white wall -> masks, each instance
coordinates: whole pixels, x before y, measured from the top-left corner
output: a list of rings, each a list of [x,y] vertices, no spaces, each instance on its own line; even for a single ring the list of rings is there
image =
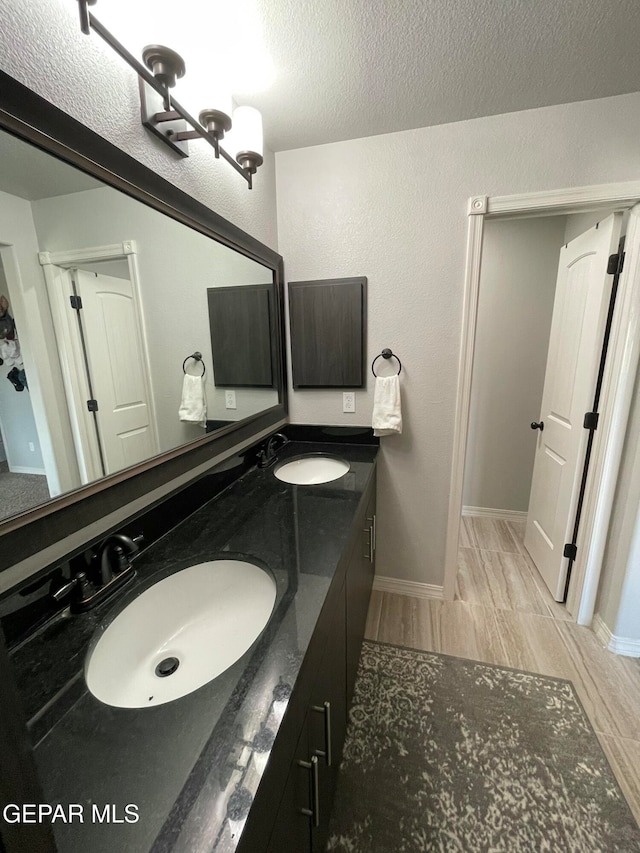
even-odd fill
[[[635,94],[540,109],[278,153],[276,157],[279,243],[289,280],[366,275],[369,280],[368,359],[388,345],[402,357],[405,430],[401,437],[383,438],[380,471],[379,574],[439,585],[443,576],[459,347],[460,343],[468,197],[479,194],[497,195],[637,179],[640,161],[640,95]],[[370,418],[373,386],[370,381],[366,391],[357,394],[357,414],[342,415],[340,392],[290,392],[292,422],[366,424]]]
[[[214,385],[207,297],[207,288],[216,286],[269,283],[272,278],[271,270],[111,188],[106,187],[33,202],[32,207],[40,250],[53,252],[120,243],[125,240],[135,240],[144,320],[147,336],[152,384],[161,451],[168,450],[203,435],[202,426],[179,422],[178,415],[183,377],[182,366],[184,359],[196,350],[202,352],[207,370],[205,376],[209,419],[238,420],[277,404],[279,395],[275,389],[236,389],[237,410],[226,410],[223,390]]]
[[[463,501],[465,506],[527,512],[536,445],[530,422],[539,418],[547,356],[560,249],[564,241],[565,217],[487,221],[484,235],[469,426]]]
[[[216,161],[211,148],[205,143],[190,143],[190,157],[185,160],[174,154],[141,126],[137,76],[97,35],[85,36],[80,32],[77,2],[73,0],[4,0],[2,11],[2,26],[0,30],[0,50],[2,69],[192,196],[272,248],[277,247],[274,159],[272,151],[265,149],[265,162],[255,177],[253,191],[248,191],[245,181],[222,160]],[[100,6],[95,11],[100,19]],[[126,34],[114,33],[122,38]]]

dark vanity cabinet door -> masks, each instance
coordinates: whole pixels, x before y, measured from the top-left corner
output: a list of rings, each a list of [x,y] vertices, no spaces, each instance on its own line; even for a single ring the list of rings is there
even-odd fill
[[[289,850],[293,853],[311,853],[311,828],[313,819],[314,797],[312,774],[318,770],[310,760],[309,746],[308,715],[305,719],[288,775],[282,799],[279,807],[273,832],[268,847],[267,853],[284,853]]]
[[[324,853],[327,844],[329,823],[347,725],[346,681],[346,636],[344,583],[331,589],[326,609],[316,630],[324,644],[324,651],[314,679],[310,700],[307,706],[302,733],[297,745],[267,853],[283,853],[288,850],[297,853]]]
[[[347,705],[351,703],[364,634],[371,593],[375,572],[375,543],[376,497],[375,488],[368,491],[364,508],[358,515],[360,538],[352,553],[346,576],[346,649]]]
[[[328,638],[321,666],[318,672],[312,695],[311,707],[308,713],[309,727],[309,755],[318,757],[318,819],[312,829],[312,853],[324,853],[328,839],[329,819],[331,813],[347,726],[346,635],[344,586],[339,589],[333,608]]]
[[[270,387],[274,386],[273,365],[273,343],[271,334],[273,319],[272,293],[273,284],[259,285],[246,285],[239,287],[224,287],[208,288],[207,292],[213,363],[214,380],[217,387]]]
[[[266,849],[268,853],[324,853],[327,844],[330,819],[347,727],[348,710],[353,691],[373,580],[375,548],[375,472],[363,497],[353,525],[349,543],[337,569],[315,629],[282,725],[289,732],[281,740],[296,745],[283,767],[282,781],[278,783],[274,772],[266,782],[263,794],[253,806],[243,837],[242,853],[257,853]],[[267,770],[274,769],[282,731],[278,736]],[[259,814],[255,807],[264,804]],[[265,833],[269,838],[268,844],[263,839]],[[278,800],[277,790],[283,792]]]
[[[292,376],[294,388],[317,387],[354,388],[365,387],[366,277],[356,278],[301,282],[290,282],[288,286],[291,341]]]

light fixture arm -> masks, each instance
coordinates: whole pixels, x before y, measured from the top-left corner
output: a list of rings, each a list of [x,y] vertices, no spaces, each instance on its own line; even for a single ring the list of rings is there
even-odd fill
[[[168,88],[153,75],[134,55],[130,53],[90,11],[88,7],[96,4],[97,0],[78,0],[79,6],[81,31],[88,36],[92,29],[136,72],[140,79],[161,96],[166,110],[155,114],[155,121],[162,122],[182,119],[193,129],[174,135],[182,140],[200,138],[205,140],[214,150],[216,158],[221,157],[235,169],[246,181],[249,189],[252,189],[252,172],[238,164],[232,156],[219,144],[219,140],[224,133],[220,135],[207,130],[183,107],[173,98]]]

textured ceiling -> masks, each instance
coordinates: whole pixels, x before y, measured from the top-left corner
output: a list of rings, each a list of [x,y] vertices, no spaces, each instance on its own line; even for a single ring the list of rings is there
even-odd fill
[[[255,0],[266,48],[273,59],[277,77],[268,91],[236,100],[257,106],[263,111],[266,143],[276,151],[543,106],[608,96],[640,90],[640,0]]]

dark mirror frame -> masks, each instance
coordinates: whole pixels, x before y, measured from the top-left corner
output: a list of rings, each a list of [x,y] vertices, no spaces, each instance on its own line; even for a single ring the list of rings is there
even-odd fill
[[[130,502],[169,482],[222,452],[281,422],[287,415],[287,389],[283,334],[283,260],[280,255],[182,191],[124,152],[5,73],[0,70],[0,129],[26,141],[97,178],[112,187],[265,266],[273,270],[276,301],[278,405],[122,471],[63,495],[0,523],[0,571],[12,566]],[[241,191],[248,192],[242,183]]]

